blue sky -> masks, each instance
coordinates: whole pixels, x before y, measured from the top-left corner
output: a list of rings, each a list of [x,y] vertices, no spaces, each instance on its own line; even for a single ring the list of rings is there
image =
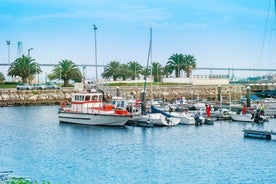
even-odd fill
[[[39,63],[51,63],[55,64],[62,59],[69,59],[78,64],[95,64],[94,33],[93,24],[97,25],[97,56],[98,64],[107,64],[115,60],[124,63],[131,61],[137,61],[145,66],[149,44],[149,31],[151,26],[153,30],[152,60],[158,62],[164,66],[173,53],[191,54],[195,57],[198,67],[227,67],[252,68],[276,68],[276,57],[272,51],[276,49],[275,44],[275,23],[273,0],[161,0],[74,0],[39,0],[0,0],[0,62],[5,63],[8,59],[8,49],[6,41],[10,39],[10,60],[14,61],[17,56],[17,42],[22,40],[23,54],[27,55],[27,49],[32,48],[31,55]],[[88,69],[86,75],[90,77],[95,76],[95,69]],[[0,71],[5,74],[6,68],[1,67]],[[209,71],[200,71],[204,73],[209,74]],[[49,68],[41,68],[46,72]],[[99,69],[99,76],[103,69]],[[238,76],[243,74],[237,72]]]

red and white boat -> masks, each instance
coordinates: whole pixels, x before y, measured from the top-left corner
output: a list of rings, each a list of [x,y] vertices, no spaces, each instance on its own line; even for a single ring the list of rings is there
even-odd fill
[[[103,102],[103,94],[99,92],[94,92],[90,93],[76,93],[72,94],[71,104],[68,108],[64,102],[62,102],[58,114],[59,121],[63,123],[83,124],[85,125],[108,126],[124,126],[128,120],[132,117],[132,114],[128,112],[124,107],[123,109],[125,103],[123,98],[121,97],[112,98],[112,103],[108,104]]]

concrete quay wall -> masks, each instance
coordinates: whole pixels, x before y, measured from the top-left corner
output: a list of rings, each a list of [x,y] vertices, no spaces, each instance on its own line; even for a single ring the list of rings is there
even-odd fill
[[[19,105],[27,105],[50,104],[58,104],[63,101],[68,101],[71,97],[71,93],[79,92],[75,89],[49,90],[37,90],[39,91],[31,90],[25,90],[19,91],[14,89],[8,90],[0,90],[0,106]],[[206,86],[181,85],[177,86],[151,86],[146,89],[146,97],[149,101],[150,99],[163,98],[169,101],[173,101],[180,97],[184,97],[187,99],[193,99],[197,98],[211,100],[218,100],[218,85],[209,86],[211,85]],[[142,86],[136,87],[137,86],[129,87],[114,87],[106,86],[101,88],[104,92],[106,100],[110,100],[112,96],[116,96],[118,95],[126,97],[128,96],[132,96],[135,98],[140,99],[143,88]],[[223,100],[239,100],[241,96],[245,96],[246,92],[246,86],[242,85],[221,85],[221,95]]]

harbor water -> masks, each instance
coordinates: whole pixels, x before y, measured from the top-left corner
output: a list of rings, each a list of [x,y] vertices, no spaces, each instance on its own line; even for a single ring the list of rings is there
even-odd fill
[[[227,121],[215,121],[213,125],[196,126],[192,125],[178,125],[174,127],[135,127],[131,126],[119,127],[101,127],[67,124],[58,123],[58,106],[26,106],[22,107],[0,107],[1,118],[0,122],[0,171],[10,171],[9,176],[24,177],[40,182],[45,181],[58,184],[71,183],[77,184],[90,183],[162,183],[237,183],[276,183],[276,138],[272,136],[272,140],[245,138],[242,133],[243,129],[272,130],[276,131],[276,118],[262,124],[257,124]]]

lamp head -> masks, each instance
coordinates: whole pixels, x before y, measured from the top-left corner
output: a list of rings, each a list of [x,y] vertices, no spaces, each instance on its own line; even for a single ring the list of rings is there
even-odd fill
[[[97,30],[97,28],[94,24],[93,26],[95,31]]]

